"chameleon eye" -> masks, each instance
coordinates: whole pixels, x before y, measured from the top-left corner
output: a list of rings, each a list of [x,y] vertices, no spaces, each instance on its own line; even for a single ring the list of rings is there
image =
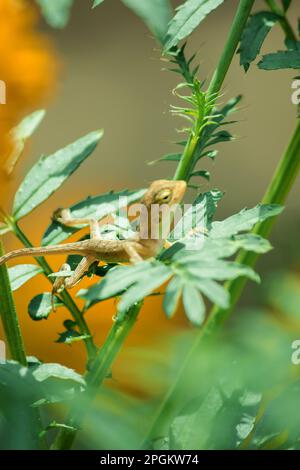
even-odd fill
[[[166,189],[157,193],[157,194],[155,197],[155,202],[158,203],[167,203],[171,200],[171,196],[172,194],[171,190],[167,189]]]

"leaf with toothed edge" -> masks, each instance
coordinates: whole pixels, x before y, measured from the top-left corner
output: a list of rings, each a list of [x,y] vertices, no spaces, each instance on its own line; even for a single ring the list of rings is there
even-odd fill
[[[93,152],[103,135],[103,130],[92,132],[53,154],[48,156],[42,156],[34,166],[30,170],[19,187],[16,193],[13,206],[13,216],[15,220],[19,220],[29,213],[52,195],[74,172],[87,157]]]

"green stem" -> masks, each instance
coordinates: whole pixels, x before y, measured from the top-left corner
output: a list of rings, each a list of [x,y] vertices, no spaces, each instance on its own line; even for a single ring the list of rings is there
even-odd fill
[[[146,440],[150,439],[159,428],[170,421],[176,412],[175,396],[180,395],[189,366],[197,355],[200,347],[204,341],[209,339],[219,331],[224,322],[229,316],[240,297],[246,282],[245,278],[241,277],[235,280],[229,281],[225,286],[231,295],[231,305],[230,309],[225,310],[215,306],[211,311],[208,319],[204,327],[200,330],[187,354],[174,382],[172,386],[158,410],[151,426],[150,431]],[[289,145],[278,165],[261,203],[270,204],[276,203],[280,205],[284,203],[289,193],[300,170],[300,119],[296,128]],[[266,238],[270,233],[276,218],[271,218],[256,225],[253,232]],[[248,266],[254,266],[259,255],[251,252],[242,251],[238,256],[236,261]]]
[[[67,291],[63,291],[60,295],[65,305],[69,310],[77,324],[80,332],[83,336],[87,337],[84,339],[87,350],[88,356],[88,361],[92,362],[96,354],[97,350],[92,337],[88,326],[82,313],[72,298]],[[28,239],[17,223],[14,221],[9,219],[8,222],[12,230],[19,240],[27,247],[33,247],[32,243]],[[52,270],[47,262],[44,257],[39,256],[35,258],[42,269],[44,273],[48,280],[52,283],[54,282],[51,278],[47,277],[53,272]]]
[[[26,367],[28,366],[24,343],[18,318],[12,293],[7,266],[5,264],[0,266],[0,301],[1,309],[0,313],[2,320],[3,327],[11,358]],[[44,439],[39,441],[37,436],[42,429],[42,422],[38,409],[32,409],[32,423],[37,435],[33,435],[33,439],[41,448],[46,449],[47,445]],[[4,251],[2,242],[0,239],[0,256],[4,255]]]
[[[214,73],[208,89],[208,96],[216,96],[220,91],[229,68],[233,58],[241,37],[244,28],[255,0],[240,0],[227,40],[217,67]],[[195,136],[190,136],[187,143],[182,156],[175,173],[174,178],[176,180],[187,180],[190,173],[190,168],[192,164],[194,155],[200,135]]]
[[[10,353],[12,359],[27,367],[27,362],[24,343],[18,319],[9,279],[7,266],[5,264],[0,266],[0,294],[1,316],[5,335]],[[0,255],[1,257],[4,253],[2,242],[0,240]]]
[[[275,0],[265,0],[266,3],[269,7],[272,12],[276,14],[280,17],[279,20],[281,26],[285,34],[287,39],[291,39],[292,40],[297,41],[297,37],[293,30],[293,29],[288,19],[284,10],[277,4]]]
[[[89,405],[95,396],[98,389],[111,371],[112,365],[116,357],[133,327],[137,319],[142,304],[138,303],[129,310],[122,320],[116,320],[111,329],[102,347],[97,355],[92,368],[86,375],[87,388],[86,406],[81,406],[79,411],[72,412],[68,423],[70,429],[64,428],[60,430],[52,446],[52,450],[65,450],[71,448],[76,436],[77,431],[71,429],[79,427],[88,409]]]

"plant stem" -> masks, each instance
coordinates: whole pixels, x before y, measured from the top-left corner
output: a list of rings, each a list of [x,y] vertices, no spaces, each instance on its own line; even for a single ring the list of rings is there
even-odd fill
[[[286,12],[277,4],[275,0],[265,0],[266,3],[269,7],[272,12],[276,14],[280,17],[279,20],[281,26],[285,34],[287,39],[291,39],[292,40],[297,41],[297,38],[289,21],[286,15]]]
[[[71,429],[64,428],[60,430],[52,446],[52,450],[65,450],[71,448],[76,436],[76,431],[72,430],[72,427],[79,427],[83,418],[86,413],[89,406],[96,394],[98,389],[111,370],[112,365],[116,357],[133,327],[136,321],[142,305],[143,304],[139,303],[129,309],[126,315],[120,320],[116,320],[111,329],[105,341],[103,346],[98,353],[91,369],[86,375],[87,387],[87,406],[81,406],[80,409],[70,414],[69,424]]]
[[[0,266],[0,299],[1,309],[0,313],[2,320],[3,327],[11,358],[26,367],[28,366],[24,343],[18,318],[12,293],[7,266],[4,264]],[[37,437],[42,428],[42,422],[38,409],[32,409],[32,423],[36,431],[36,435],[33,435],[33,440],[45,450],[47,446],[45,439],[39,441]],[[4,251],[2,242],[0,239],[0,256],[4,255]]]
[[[240,0],[227,40],[217,67],[214,73],[208,89],[208,96],[216,96],[220,91],[225,78],[233,58],[242,34],[244,28],[255,0]],[[190,170],[193,160],[194,155],[200,135],[195,136],[190,136],[187,143],[182,156],[175,173],[174,178],[176,180],[186,180],[189,178]]]
[[[18,319],[15,306],[10,283],[7,266],[5,264],[0,266],[0,290],[1,314],[4,331],[10,353],[12,359],[27,367],[27,362],[24,343]],[[0,255],[1,257],[4,253],[2,242],[0,239]]]
[[[178,373],[176,379],[161,405],[153,421],[147,440],[152,437],[155,432],[161,425],[170,421],[176,412],[175,398],[182,388],[184,381],[187,369],[199,352],[199,348],[205,340],[209,339],[218,332],[220,328],[231,313],[241,294],[246,283],[246,278],[241,277],[232,281],[226,282],[225,286],[231,297],[231,305],[230,309],[225,310],[218,307],[213,307],[206,323],[196,337],[182,364],[181,368]],[[300,119],[296,128],[289,145],[278,165],[276,169],[261,203],[270,204],[276,203],[280,205],[284,203],[300,170]],[[264,237],[269,235],[276,218],[271,218],[256,225],[252,232]],[[243,251],[238,256],[236,261],[248,266],[254,266],[259,254]]]
[[[88,360],[90,363],[94,359],[97,349],[94,343],[88,326],[82,313],[72,298],[66,290],[60,294],[63,301],[65,305],[69,310],[77,324],[80,332],[83,336],[87,336],[84,340],[86,347],[88,356]],[[8,218],[8,222],[12,230],[19,240],[27,247],[33,247],[32,243],[28,239],[24,233],[16,222]],[[39,256],[35,258],[42,269],[44,273],[48,280],[52,283],[54,282],[51,278],[47,277],[53,272],[52,270],[47,262],[44,257]]]

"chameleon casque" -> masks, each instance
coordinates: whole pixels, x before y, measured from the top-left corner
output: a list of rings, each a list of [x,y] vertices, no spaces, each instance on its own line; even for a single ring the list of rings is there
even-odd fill
[[[10,260],[18,257],[31,255],[36,256],[40,256],[62,254],[78,254],[84,256],[73,273],[66,277],[57,277],[53,285],[53,295],[65,288],[71,288],[79,282],[84,274],[95,261],[102,261],[112,263],[118,262],[123,263],[135,263],[156,256],[164,245],[166,241],[162,238],[152,238],[148,235],[153,233],[153,222],[151,216],[151,206],[154,204],[160,206],[164,205],[170,207],[181,202],[186,190],[186,181],[156,180],[150,185],[141,202],[146,209],[148,214],[147,227],[143,227],[142,217],[140,220],[139,231],[134,234],[134,236],[125,240],[109,240],[101,238],[98,221],[94,219],[73,219],[68,209],[61,209],[56,212],[56,220],[63,225],[68,226],[75,226],[85,224],[90,224],[90,239],[66,244],[32,248],[25,248],[12,251],[8,253],[0,258],[0,265]],[[63,264],[61,271],[71,271],[69,265]],[[162,213],[159,212],[159,218],[156,223],[161,224]]]

